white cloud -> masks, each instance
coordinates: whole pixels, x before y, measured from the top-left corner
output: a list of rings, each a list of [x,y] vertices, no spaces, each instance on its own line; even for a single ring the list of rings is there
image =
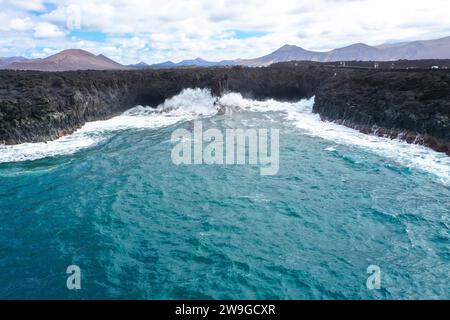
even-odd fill
[[[29,11],[38,11],[43,10],[45,9],[44,2],[46,1],[40,0],[27,1],[19,0],[2,0],[4,1],[0,1],[0,5],[9,5],[21,9]]]
[[[20,18],[16,18],[11,20],[10,23],[10,29],[14,31],[26,31],[32,29],[34,24],[30,17],[27,17],[22,19]]]
[[[1,0],[0,20],[5,22],[0,27],[1,43],[17,46],[10,54],[23,53],[31,46],[38,48],[46,47],[56,51],[72,47],[81,48],[108,55],[124,63],[130,63],[142,60],[152,63],[170,59],[176,61],[199,56],[211,60],[257,57],[266,54],[287,43],[294,44],[313,50],[326,50],[359,42],[364,42],[372,45],[395,41],[437,38],[450,35],[450,21],[447,17],[450,7],[449,0],[396,0],[319,0],[313,1],[291,0],[268,1],[252,0],[243,1],[237,0],[198,0],[194,1],[176,0],[154,0],[150,1],[128,0],[45,0],[53,6],[49,12],[38,15],[30,13],[29,10],[45,10],[44,1],[23,1]],[[79,7],[81,27],[77,31],[106,33],[106,40],[72,36],[67,28],[68,8],[71,4]],[[265,36],[243,39],[232,38],[236,30],[265,32]]]
[[[44,22],[39,22],[35,27],[34,37],[37,38],[47,38],[62,37],[66,34],[55,25],[50,23]]]

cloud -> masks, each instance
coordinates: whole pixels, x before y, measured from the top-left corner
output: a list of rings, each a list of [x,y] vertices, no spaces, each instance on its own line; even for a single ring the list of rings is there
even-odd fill
[[[294,0],[272,1],[249,0],[245,1],[231,0],[217,0],[213,2],[206,0],[187,1],[181,0],[154,0],[150,1],[130,0],[72,0],[24,1],[0,0],[1,11],[0,16],[0,54],[43,54],[43,48],[55,51],[73,47],[105,54],[123,63],[131,63],[143,60],[150,63],[172,60],[176,61],[199,56],[211,60],[257,57],[268,53],[287,43],[294,44],[313,50],[326,50],[359,42],[374,45],[396,40],[428,39],[447,36],[450,29],[450,20],[445,16],[450,8],[449,0],[397,0],[322,0],[310,1]],[[74,29],[69,20],[75,11],[79,16]]]
[[[50,23],[44,22],[39,22],[35,27],[34,37],[37,38],[47,38],[62,37],[66,34],[55,25]]]
[[[40,0],[27,1],[17,0],[7,0],[9,1],[4,0],[6,1],[1,1],[0,4],[2,4],[9,5],[13,7],[17,7],[18,9],[22,9],[28,11],[40,11],[45,9],[44,1]]]
[[[10,23],[10,30],[17,31],[26,31],[32,29],[32,28],[34,24],[30,17],[27,17],[22,19],[20,18],[16,18],[11,20]]]

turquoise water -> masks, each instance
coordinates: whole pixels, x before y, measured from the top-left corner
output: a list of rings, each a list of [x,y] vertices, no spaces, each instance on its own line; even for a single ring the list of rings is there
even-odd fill
[[[158,116],[141,110],[140,118],[153,125],[118,126],[118,120],[96,124],[97,131],[87,130],[91,144],[69,139],[60,150],[50,143],[0,149],[4,161],[0,165],[0,298],[101,299],[373,299],[449,298],[450,242],[450,189],[447,179],[448,159],[425,149],[427,167],[419,168],[414,147],[368,138],[374,146],[362,142],[358,133],[330,124],[318,124],[315,133],[310,127],[314,118],[298,106],[267,102],[267,110],[244,110],[203,118],[203,125],[220,129],[231,128],[268,127],[280,129],[280,170],[276,176],[260,176],[259,166],[174,165],[170,157],[172,132],[177,128],[192,128],[192,119],[164,124],[151,122]],[[68,290],[66,268],[73,263],[81,268],[81,290]],[[368,265],[378,265],[381,270],[381,290],[368,290],[366,285]],[[383,155],[392,148],[406,152]],[[340,138],[334,140],[329,136],[335,129]],[[80,148],[67,148],[76,143]],[[302,117],[309,120],[302,124]]]

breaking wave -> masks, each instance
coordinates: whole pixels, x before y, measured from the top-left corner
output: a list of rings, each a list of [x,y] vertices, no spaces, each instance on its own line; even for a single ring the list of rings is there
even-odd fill
[[[171,125],[181,121],[188,121],[203,116],[211,116],[217,114],[217,106],[213,105],[215,100],[207,89],[187,89],[172,98],[167,100],[156,108],[137,106],[125,112],[121,115],[107,120],[90,122],[86,123],[83,127],[71,134],[52,141],[37,143],[27,143],[9,146],[0,145],[0,163],[33,160],[61,155],[72,154],[78,151],[95,145],[103,141],[116,132],[129,129],[141,129],[162,127]]]
[[[156,108],[138,106],[127,111],[121,115],[105,121],[98,121],[87,123],[73,134],[45,143],[28,143],[11,146],[0,145],[0,162],[15,162],[74,153],[80,150],[94,145],[106,139],[116,132],[121,130],[165,127],[179,122],[192,120],[203,117],[211,117],[220,114],[230,114],[243,111],[254,112],[268,112],[282,114],[282,119],[295,126],[304,134],[331,141],[338,145],[354,146],[387,158],[407,167],[416,168],[435,174],[446,184],[450,183],[450,157],[444,154],[436,152],[424,146],[408,144],[399,140],[367,135],[350,128],[330,122],[323,122],[318,115],[312,113],[314,98],[293,103],[271,100],[259,101],[244,98],[238,93],[229,93],[219,98],[213,97],[208,89],[185,89],[179,95],[167,100]],[[337,147],[329,147],[326,151],[335,152]]]

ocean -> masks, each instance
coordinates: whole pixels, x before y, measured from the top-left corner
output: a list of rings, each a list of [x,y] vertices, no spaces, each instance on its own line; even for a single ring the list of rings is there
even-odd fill
[[[187,89],[155,109],[138,106],[111,120],[88,123],[74,133],[51,142],[0,147],[0,298],[9,299],[450,299],[450,157],[427,148],[381,137],[370,136],[334,123],[322,122],[318,115],[312,113],[314,98],[297,102],[255,101],[230,92],[217,100],[207,90]],[[195,121],[202,121],[203,127],[224,130],[231,128],[274,128],[279,130],[279,171],[273,175],[262,176],[258,165],[203,164],[175,165],[170,154],[174,146],[170,136],[177,129],[191,130]],[[80,290],[69,290],[67,268],[72,265],[80,267]],[[374,289],[367,286],[369,266],[376,266],[380,272],[380,287]],[[216,113],[221,106],[225,111]]]

